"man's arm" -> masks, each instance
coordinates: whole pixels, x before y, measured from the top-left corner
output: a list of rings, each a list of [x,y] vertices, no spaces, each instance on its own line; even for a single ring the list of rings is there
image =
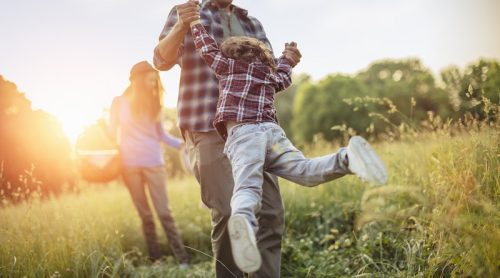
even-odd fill
[[[176,63],[183,40],[186,34],[189,30],[189,23],[200,18],[198,1],[189,0],[185,3],[176,6],[170,13],[166,24],[160,37],[160,40],[154,51],[154,63],[156,68],[160,70],[167,70],[173,67]]]

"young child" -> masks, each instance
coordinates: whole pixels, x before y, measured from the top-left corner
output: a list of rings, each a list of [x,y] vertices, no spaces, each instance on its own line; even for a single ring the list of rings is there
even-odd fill
[[[362,179],[372,183],[383,184],[387,182],[387,173],[383,164],[369,144],[361,137],[356,136],[351,139],[347,148],[340,148],[336,153],[316,158],[307,158],[291,144],[281,127],[277,123],[276,110],[273,103],[275,93],[287,88],[291,83],[291,63],[285,56],[281,56],[276,63],[269,47],[257,39],[248,37],[232,37],[225,40],[221,45],[220,49],[198,20],[191,23],[191,31],[197,50],[219,79],[220,92],[214,124],[217,131],[226,140],[224,152],[231,162],[234,181],[234,188],[231,203],[231,216],[228,223],[232,252],[236,265],[244,272],[250,273],[259,270],[261,263],[261,257],[257,247],[255,237],[258,226],[256,215],[260,210],[262,197],[263,171],[268,172],[304,186],[314,186],[353,173]],[[289,46],[297,47],[293,41]]]

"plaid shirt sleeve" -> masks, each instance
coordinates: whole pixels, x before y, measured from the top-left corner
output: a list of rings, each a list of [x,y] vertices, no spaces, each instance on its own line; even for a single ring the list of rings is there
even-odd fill
[[[208,34],[204,27],[200,23],[196,24],[191,27],[192,36],[197,50],[205,61],[208,66],[218,75],[225,75],[228,73],[229,63],[229,59],[223,56],[216,42],[212,36]]]
[[[175,7],[170,11],[167,20],[161,33],[159,37],[159,41],[166,37],[171,31],[177,21],[177,11]],[[158,70],[167,70],[171,68],[171,65],[168,65],[164,60],[159,51],[158,46],[156,46],[154,50],[153,62],[155,66]],[[177,58],[176,63],[180,65],[180,57],[182,56],[184,48],[184,42],[182,42],[177,54]]]
[[[277,83],[276,92],[282,91],[290,86],[292,82],[291,76],[292,70],[292,68],[288,59],[283,56],[282,56],[277,60],[276,79]]]

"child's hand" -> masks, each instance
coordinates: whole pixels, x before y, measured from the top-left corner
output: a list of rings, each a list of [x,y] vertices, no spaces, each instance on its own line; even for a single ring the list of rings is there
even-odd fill
[[[291,66],[294,67],[299,63],[302,56],[300,52],[297,47],[297,43],[293,41],[289,43],[285,43],[285,49],[282,53],[284,57],[288,59],[291,63]]]

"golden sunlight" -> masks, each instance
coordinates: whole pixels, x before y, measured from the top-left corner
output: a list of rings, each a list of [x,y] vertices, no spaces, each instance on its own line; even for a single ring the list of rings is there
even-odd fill
[[[105,107],[83,106],[83,105],[79,107],[60,107],[56,110],[52,109],[48,110],[61,124],[63,129],[64,134],[67,136],[73,148],[78,138],[85,129],[85,128],[93,124],[100,118],[104,115]]]

